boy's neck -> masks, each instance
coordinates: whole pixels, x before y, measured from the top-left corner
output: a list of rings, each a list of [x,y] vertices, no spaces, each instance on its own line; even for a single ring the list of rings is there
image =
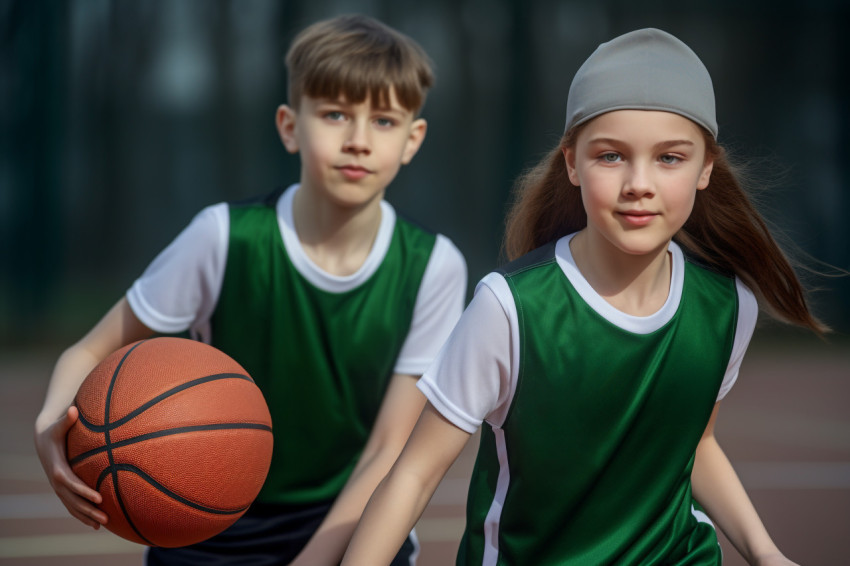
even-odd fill
[[[666,247],[650,254],[630,255],[599,242],[583,231],[575,235],[570,244],[570,249],[577,267],[588,283],[604,300],[620,311],[633,316],[649,316],[661,309],[669,295],[672,276],[672,258]]]
[[[365,262],[375,241],[382,219],[380,204],[383,195],[377,196],[360,207],[344,207],[319,197],[311,191],[300,187],[294,196],[293,205],[293,215],[296,234],[306,255],[323,271],[336,276],[346,276],[354,274]]]

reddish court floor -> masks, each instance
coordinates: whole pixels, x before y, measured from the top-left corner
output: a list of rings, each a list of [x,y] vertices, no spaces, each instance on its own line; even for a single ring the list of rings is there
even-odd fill
[[[806,337],[793,344],[786,335],[778,345],[756,341],[746,359],[740,380],[722,407],[718,435],[775,540],[789,557],[805,565],[831,565],[848,563],[846,545],[850,527],[850,340],[834,339],[830,345]],[[104,531],[93,532],[69,517],[48,486],[32,446],[32,423],[39,407],[56,351],[44,355],[13,353],[0,354],[0,511],[0,566],[94,566],[142,564],[141,548]],[[467,478],[474,457],[475,437],[438,490],[417,529],[423,546],[419,566],[451,565],[463,526],[463,510]],[[724,539],[725,564],[732,566],[745,564]]]

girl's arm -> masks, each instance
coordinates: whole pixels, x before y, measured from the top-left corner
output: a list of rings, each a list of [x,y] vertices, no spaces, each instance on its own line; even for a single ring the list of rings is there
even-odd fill
[[[416,386],[416,376],[396,374],[391,380],[368,441],[360,458],[350,477],[325,518],[306,546],[291,564],[297,566],[335,565],[339,563],[360,517],[373,491],[398,457],[425,403],[425,398]]]
[[[389,564],[416,523],[444,475],[463,449],[471,435],[449,422],[428,403],[419,418],[411,435],[398,459],[372,496],[355,531],[341,566],[376,566]]]
[[[716,439],[714,434],[715,424],[720,404],[719,401],[715,406],[707,426],[698,446],[692,476],[692,484],[694,497],[703,507],[749,564],[761,566],[793,565],[794,563],[784,557],[770,537],[732,466]]]
[[[77,409],[71,406],[77,391],[91,370],[101,361],[114,351],[127,344],[151,335],[152,331],[139,321],[130,308],[125,298],[121,298],[112,308],[82,339],[63,352],[55,365],[48,387],[43,406],[36,420],[34,434],[35,445],[39,458],[51,485],[72,516],[96,529],[107,521],[107,515],[94,506],[102,501],[100,494],[83,483],[72,471],[67,461],[65,445],[66,434],[78,417]]]

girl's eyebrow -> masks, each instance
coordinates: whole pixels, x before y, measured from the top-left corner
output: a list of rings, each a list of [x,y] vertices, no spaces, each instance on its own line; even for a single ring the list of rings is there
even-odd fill
[[[694,146],[695,144],[692,140],[686,139],[678,139],[674,140],[669,140],[656,143],[653,148],[657,150],[683,145]],[[622,140],[614,138],[601,137],[599,138],[594,138],[588,141],[589,144],[598,144],[621,145],[627,143]]]
[[[692,140],[684,139],[679,140],[671,140],[663,142],[660,142],[654,146],[657,149],[664,149],[681,145],[694,146],[695,144]]]

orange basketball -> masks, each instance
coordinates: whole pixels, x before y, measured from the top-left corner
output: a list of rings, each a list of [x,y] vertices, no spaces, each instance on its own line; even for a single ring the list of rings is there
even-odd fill
[[[68,458],[74,473],[104,497],[100,508],[110,516],[106,528],[128,540],[152,546],[175,547],[199,542],[221,532],[238,519],[257,496],[268,472],[272,451],[271,419],[264,397],[246,371],[226,354],[209,345],[182,338],[160,337],[133,343],[111,354],[88,375],[74,401],[81,415],[66,437]]]

